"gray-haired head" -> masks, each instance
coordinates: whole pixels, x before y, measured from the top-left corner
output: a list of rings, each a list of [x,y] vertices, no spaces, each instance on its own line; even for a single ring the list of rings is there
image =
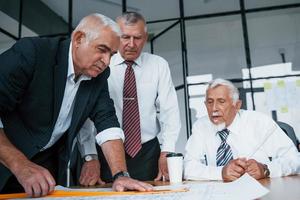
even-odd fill
[[[85,17],[80,21],[78,25],[73,32],[80,31],[84,32],[86,34],[87,40],[88,42],[93,40],[99,37],[101,33],[99,30],[100,27],[106,27],[106,26],[110,27],[113,32],[114,32],[119,36],[121,36],[121,31],[117,23],[111,19],[110,18],[98,13],[94,13]]]
[[[227,80],[219,78],[215,79],[209,82],[206,91],[209,89],[214,88],[221,85],[224,86],[225,86],[229,89],[231,98],[232,98],[234,105],[239,99],[239,92],[237,88],[235,87],[233,83]]]
[[[117,23],[120,20],[124,21],[125,25],[130,25],[135,24],[140,21],[142,21],[144,24],[145,28],[145,32],[147,32],[147,29],[146,22],[143,16],[140,14],[136,12],[131,11],[129,12],[125,12],[120,16],[116,18]]]

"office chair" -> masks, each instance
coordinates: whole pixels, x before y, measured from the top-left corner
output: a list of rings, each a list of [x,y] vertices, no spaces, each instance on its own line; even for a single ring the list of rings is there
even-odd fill
[[[276,122],[279,126],[287,135],[292,141],[295,145],[298,151],[300,150],[299,147],[299,141],[296,136],[294,131],[293,127],[286,123],[279,121]]]

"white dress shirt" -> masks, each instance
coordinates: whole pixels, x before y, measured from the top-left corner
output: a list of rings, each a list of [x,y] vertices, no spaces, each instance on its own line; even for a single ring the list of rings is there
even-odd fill
[[[65,132],[69,127],[71,123],[72,116],[74,108],[74,100],[79,87],[80,83],[85,80],[90,80],[91,78],[84,75],[80,76],[80,77],[77,82],[74,81],[75,77],[75,75],[72,57],[71,46],[71,42],[70,45],[69,50],[68,65],[68,69],[66,82],[63,99],[59,114],[53,130],[52,135],[48,143],[45,147],[42,148],[42,151],[52,146]]]
[[[142,53],[135,61],[133,67],[135,75],[136,81],[141,128],[141,139],[143,143],[155,138],[161,132],[162,146],[162,151],[173,152],[175,151],[175,145],[180,131],[181,125],[177,98],[175,89],[171,79],[171,76],[168,64],[166,60],[159,56],[147,53]],[[124,75],[127,66],[124,62],[124,60],[119,53],[112,57],[110,64],[111,74],[108,81],[110,96],[114,101],[117,117],[122,127],[123,94]]]
[[[254,111],[250,111],[240,110],[231,125],[227,127],[230,132],[226,142],[231,146],[234,159],[244,157],[249,159],[251,158],[263,164],[267,164],[270,171],[270,177],[275,177],[284,176],[300,172],[300,155],[293,143],[275,122],[269,117],[261,113]],[[207,179],[212,180],[222,180],[222,167],[216,167],[216,155],[218,147],[220,146],[221,140],[217,132],[217,128],[212,124],[207,115],[197,120],[194,124],[192,130],[192,135],[189,139],[186,146],[186,153],[184,161],[184,175],[186,179],[195,180]]]

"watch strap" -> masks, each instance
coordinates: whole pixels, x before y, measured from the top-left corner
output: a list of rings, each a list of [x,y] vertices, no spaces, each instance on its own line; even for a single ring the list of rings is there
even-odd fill
[[[93,160],[98,160],[98,155],[96,154],[89,154],[84,156],[84,160],[87,162]]]
[[[117,178],[122,177],[130,177],[129,173],[125,171],[121,171],[117,173],[113,176],[113,180],[114,182]]]
[[[270,171],[267,165],[265,163],[264,166],[264,177],[267,178],[270,176]]]

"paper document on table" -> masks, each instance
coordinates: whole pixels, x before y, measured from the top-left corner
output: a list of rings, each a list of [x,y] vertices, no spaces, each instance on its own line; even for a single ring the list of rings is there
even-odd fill
[[[242,200],[240,199],[246,200],[250,200],[259,198],[267,194],[269,190],[263,186],[256,180],[247,173],[235,181],[227,183],[222,182],[210,181],[200,181],[202,182],[197,181],[193,182],[194,181],[185,182],[182,184],[178,184],[165,186],[155,187],[155,189],[178,190],[178,189],[187,188],[189,192],[181,193],[176,193],[164,195],[157,195],[154,197],[144,196],[135,199],[138,200],[148,199],[159,200],[201,200]]]
[[[203,199],[220,200],[250,200],[259,198],[265,195],[269,192],[269,190],[261,185],[259,182],[252,177],[246,173],[241,177],[235,181],[228,183],[217,183],[213,185],[206,191],[206,195],[208,195]]]
[[[56,187],[56,192],[65,195],[60,196],[59,200],[80,199],[89,199],[97,200],[95,199],[108,200],[201,200],[247,200],[259,198],[263,196],[269,192],[269,191],[253,178],[247,174],[245,174],[240,178],[233,182],[227,183],[212,181],[205,181],[185,182],[182,184],[177,184],[173,185],[165,186],[154,187],[155,190],[159,190],[161,192],[155,192],[145,193],[143,192],[138,194],[133,192],[124,193],[120,193],[117,195],[111,191],[111,188],[107,189],[102,188],[76,189],[72,189],[59,186]],[[34,198],[36,199],[49,200],[53,200],[53,197],[48,196],[43,198]],[[102,192],[102,194],[96,194],[99,196],[91,196],[95,193],[100,193],[98,192]],[[76,195],[65,196],[69,192]],[[77,195],[76,191],[82,194],[84,193],[86,195]],[[13,198],[19,198],[16,196],[14,197],[8,197],[4,199]],[[163,192],[163,190],[169,190],[169,192]]]

